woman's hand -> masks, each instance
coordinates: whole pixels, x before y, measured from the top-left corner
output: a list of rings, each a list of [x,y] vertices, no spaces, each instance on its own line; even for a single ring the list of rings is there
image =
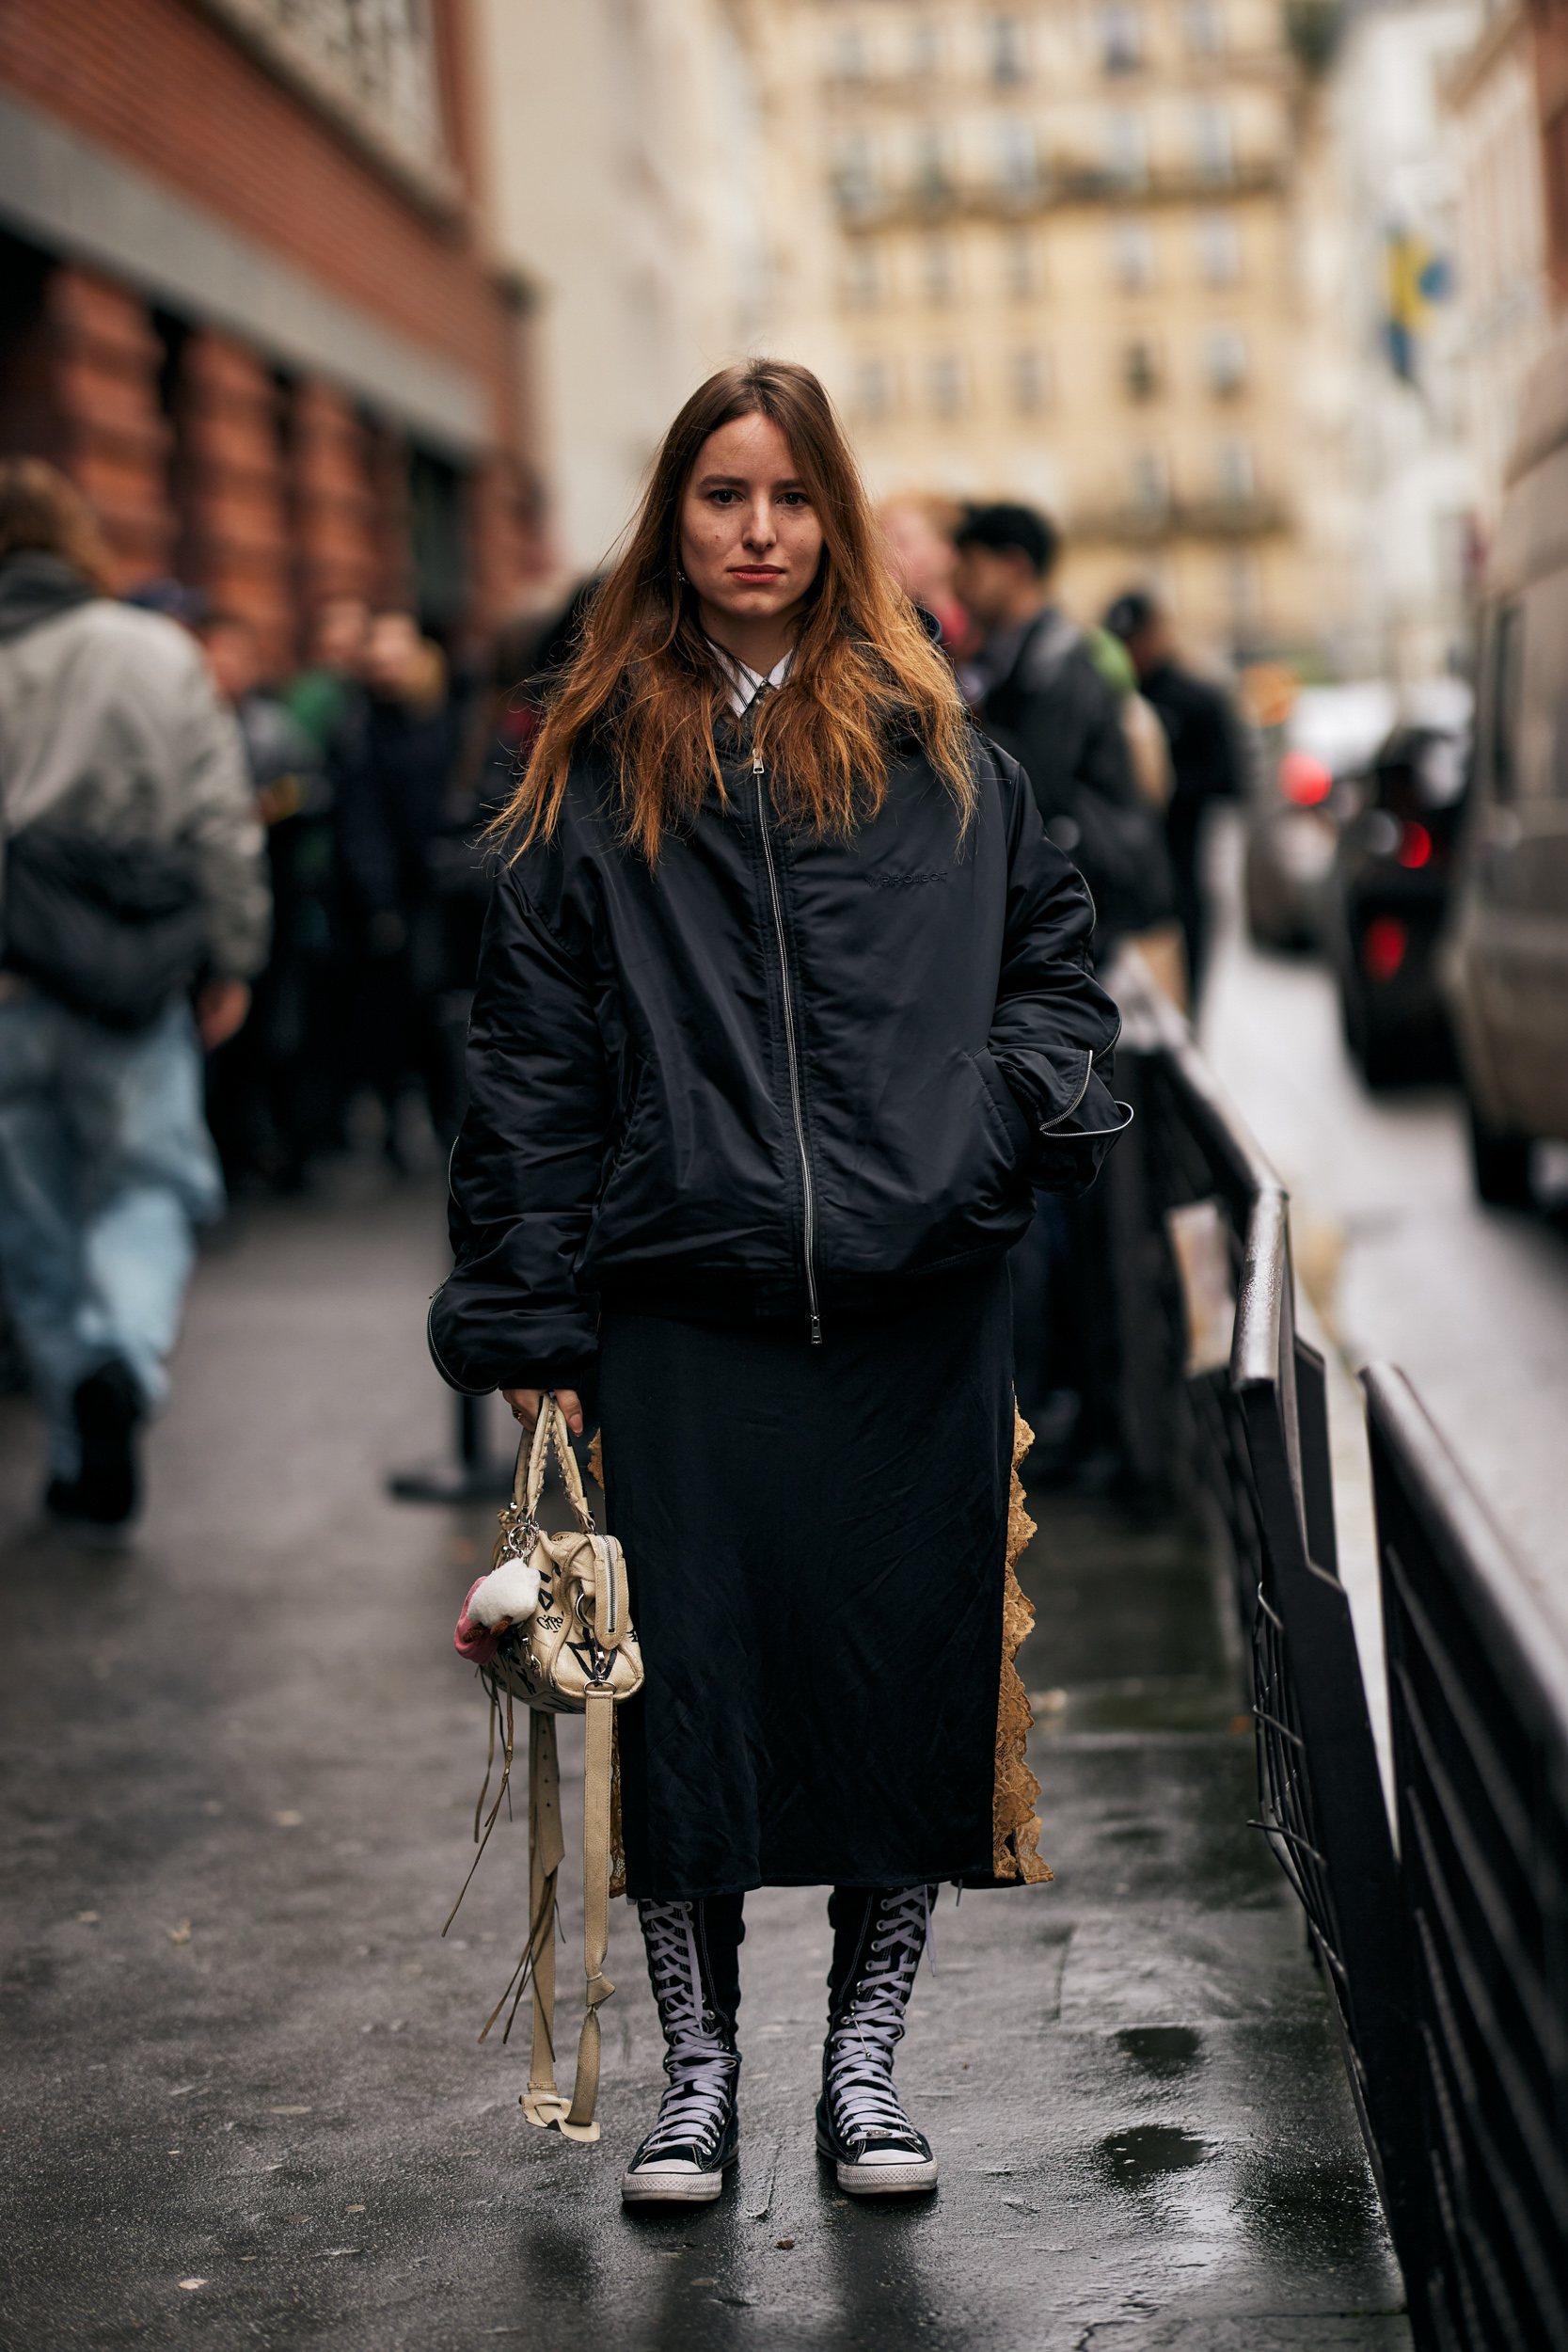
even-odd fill
[[[531,1434],[535,1429],[542,1398],[547,1392],[541,1390],[517,1388],[502,1390],[500,1393],[517,1422]],[[571,1433],[576,1437],[581,1437],[584,1430],[584,1417],[580,1399],[577,1391],[562,1388],[555,1393]]]

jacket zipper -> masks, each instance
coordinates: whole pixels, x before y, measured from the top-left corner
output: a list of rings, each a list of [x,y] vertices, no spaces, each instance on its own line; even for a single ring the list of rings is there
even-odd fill
[[[815,1267],[815,1191],[803,1123],[800,1073],[789,968],[779,889],[768,829],[764,786],[765,765],[760,754],[753,754],[752,770],[780,961],[787,1061],[794,1128],[802,1174],[803,1199],[803,1257],[812,1344],[822,1343]]]
[[[1085,1066],[1082,1080],[1068,1107],[1053,1120],[1040,1123],[1040,1134],[1046,1135],[1062,1126],[1076,1111],[1086,1093],[1088,1084],[1093,1072],[1093,1051],[1085,1048]]]

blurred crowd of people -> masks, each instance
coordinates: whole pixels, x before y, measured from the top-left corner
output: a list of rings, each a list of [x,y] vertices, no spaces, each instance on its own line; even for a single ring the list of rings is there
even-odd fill
[[[1179,1006],[1195,1009],[1205,977],[1211,932],[1204,876],[1204,816],[1216,802],[1238,797],[1244,784],[1241,729],[1224,684],[1179,659],[1169,617],[1148,591],[1133,586],[1114,599],[1099,627],[1080,627],[1061,607],[1054,589],[1063,546],[1053,521],[1023,503],[1001,502],[961,507],[935,498],[905,497],[889,502],[881,516],[890,550],[909,591],[935,618],[965,697],[987,734],[1018,758],[1029,776],[1050,838],[1082,871],[1096,902],[1095,960],[1104,973],[1124,946],[1135,946],[1154,979]],[[1101,1184],[1072,1202],[1041,1191],[1033,1230],[1011,1254],[1018,1404],[1035,1437],[1025,1473],[1032,1484],[1069,1483],[1095,1491],[1113,1487],[1124,1473],[1113,1256],[1106,1190]]]
[[[245,1027],[209,1060],[208,1113],[230,1188],[297,1189],[319,1156],[374,1132],[393,1169],[415,1170],[451,1141],[461,1116],[463,1040],[490,880],[483,833],[511,794],[538,707],[533,686],[549,665],[561,625],[535,618],[505,626],[483,659],[457,669],[407,609],[377,610],[348,595],[326,600],[312,616],[306,666],[282,679],[265,676],[252,626],[177,580],[161,579],[133,591],[128,599],[178,621],[201,646],[214,687],[237,717],[266,850],[275,909],[271,946]]]

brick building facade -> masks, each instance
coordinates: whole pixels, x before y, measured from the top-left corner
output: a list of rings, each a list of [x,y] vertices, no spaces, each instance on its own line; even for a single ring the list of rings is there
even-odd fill
[[[9,0],[0,15],[0,453],[36,452],[62,464],[100,507],[126,582],[171,571],[254,621],[275,671],[296,659],[307,615],[323,596],[344,591],[415,607],[445,638],[467,638],[512,610],[543,565],[539,502],[520,378],[522,307],[483,254],[467,118],[466,0]]]

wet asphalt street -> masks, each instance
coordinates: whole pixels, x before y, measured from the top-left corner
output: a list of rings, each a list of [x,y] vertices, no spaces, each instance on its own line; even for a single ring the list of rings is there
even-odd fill
[[[1022,1662],[1041,1717],[1032,1745],[1054,1886],[942,1901],[934,1980],[923,1975],[898,2077],[943,2163],[939,2196],[903,2211],[850,2205],[817,2167],[810,2126],[829,1946],[820,1897],[790,1891],[753,1896],[743,1962],[743,2162],[715,2209],[623,2219],[616,2179],[656,2104],[659,2050],[633,1920],[614,1906],[601,2146],[586,2150],[531,2130],[517,2107],[527,2055],[475,2042],[524,1933],[525,1826],[500,1830],[449,1942],[437,1933],[463,1870],[483,1758],[483,1708],[449,1634],[485,1531],[483,1517],[389,1503],[383,1474],[439,1446],[448,1408],[421,1346],[423,1299],[441,1271],[438,1195],[359,1174],[324,1201],[258,1210],[198,1275],[170,1411],[150,1438],[150,1501],[138,1549],[121,1561],[82,1557],[37,1529],[38,1433],[19,1403],[0,1417],[0,1730],[5,1775],[1,2108],[6,2177],[0,2343],[21,2348],[177,2343],[422,2352],[513,2340],[541,2348],[993,2345],[1006,2352],[1402,2348],[1402,2298],[1299,1921],[1255,1830],[1251,1757],[1205,1559],[1180,1526],[1126,1523],[1105,1506],[1053,1502],[1024,1568],[1040,1617]],[[581,1927],[568,1915],[561,1980],[570,1988]]]

